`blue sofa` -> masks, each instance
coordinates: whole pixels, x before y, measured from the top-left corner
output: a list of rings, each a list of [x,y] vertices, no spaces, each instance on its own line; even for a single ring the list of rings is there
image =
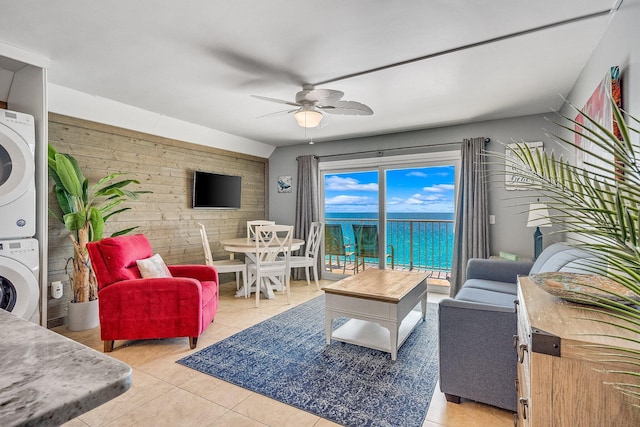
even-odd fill
[[[440,388],[450,402],[459,403],[461,398],[480,402],[513,411],[517,411],[517,393],[514,385],[517,374],[517,355],[513,343],[517,330],[517,318],[514,301],[517,297],[517,275],[557,271],[587,273],[586,266],[589,262],[590,254],[562,243],[555,243],[546,248],[535,262],[513,261],[498,259],[470,259],[466,269],[467,279],[455,298],[446,298],[439,303]]]

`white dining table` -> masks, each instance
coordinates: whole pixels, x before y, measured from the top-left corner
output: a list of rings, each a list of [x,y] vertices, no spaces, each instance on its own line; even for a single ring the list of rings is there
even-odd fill
[[[239,237],[241,238],[221,239],[220,242],[226,251],[240,253],[244,253],[252,262],[256,262],[256,241],[248,237]],[[281,290],[282,288],[282,283],[269,277],[265,277],[260,285],[260,289],[267,299],[271,299],[275,297],[272,289]],[[291,250],[294,251],[300,249],[304,243],[303,239],[292,239]],[[245,297],[245,290],[243,285],[236,293],[236,297]],[[249,284],[247,285],[250,286],[247,296],[256,291],[255,285]]]

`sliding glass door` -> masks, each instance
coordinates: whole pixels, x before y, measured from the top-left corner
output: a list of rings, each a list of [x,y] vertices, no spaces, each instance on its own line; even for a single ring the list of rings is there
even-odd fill
[[[427,159],[418,156],[320,163],[323,208],[325,227],[325,277],[344,274],[354,274],[366,268],[390,268],[436,272],[436,277],[446,277],[451,268],[453,241],[453,223],[455,203],[456,173],[459,160],[459,152],[432,153]],[[377,253],[359,242],[359,238],[371,242],[375,235]]]
[[[402,269],[439,272],[447,272],[451,270],[453,243],[453,226],[455,203],[455,164],[448,165],[390,169],[385,171],[386,195],[385,201],[386,219],[385,224],[388,249],[394,248],[394,267]]]
[[[357,234],[359,225],[377,225],[379,216],[379,170],[355,170],[353,171],[339,171],[326,173],[323,177],[324,189],[325,250],[325,270],[331,273],[335,270],[339,273],[355,273],[356,254],[360,258],[356,251],[361,246],[357,246],[356,237],[361,237],[361,233]],[[349,265],[349,272],[345,269]],[[354,224],[356,228],[354,234]]]

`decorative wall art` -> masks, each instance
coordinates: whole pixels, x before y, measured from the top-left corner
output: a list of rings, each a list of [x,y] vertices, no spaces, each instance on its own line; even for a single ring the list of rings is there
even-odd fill
[[[290,176],[279,176],[278,179],[278,193],[291,193],[292,191],[292,177]]]
[[[535,188],[532,187],[533,181],[522,176],[518,172],[519,168],[521,167],[522,163],[515,154],[515,150],[517,150],[518,145],[524,145],[532,151],[535,150],[543,151],[543,142],[523,142],[521,143],[517,143],[507,144],[505,148],[505,190],[525,190]]]
[[[611,131],[620,139],[621,135],[617,125],[614,121],[612,108],[610,99],[613,99],[618,107],[622,108],[621,91],[620,71],[618,66],[613,66],[609,71],[594,91],[583,107],[582,111],[598,122],[602,126]],[[583,130],[577,123],[575,126],[575,144],[586,150],[577,150],[576,157],[576,164],[580,167],[585,167],[587,170],[607,164],[604,160],[599,160],[596,156],[606,157],[610,155],[601,149],[595,146],[587,139],[581,136]],[[595,126],[587,121],[581,113],[578,113],[575,118],[576,122],[583,125],[590,130],[595,130]]]

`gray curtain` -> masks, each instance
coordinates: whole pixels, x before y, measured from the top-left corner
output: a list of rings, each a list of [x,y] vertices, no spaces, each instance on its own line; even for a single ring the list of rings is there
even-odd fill
[[[294,237],[302,239],[306,241],[308,236],[311,223],[319,220],[320,215],[319,208],[318,166],[318,160],[316,156],[310,155],[298,157],[296,196],[296,207],[294,229]],[[293,271],[293,276],[295,280],[301,280],[305,278],[304,271],[298,268]],[[322,271],[320,257],[318,257],[318,274],[320,279],[322,275]],[[299,252],[300,255],[304,255],[304,246]]]
[[[469,139],[464,139],[461,148],[461,161],[460,180],[456,206],[454,249],[450,282],[451,284],[450,295],[454,297],[466,279],[466,269],[467,261],[471,258],[487,258],[489,254],[489,233],[487,181],[485,163],[483,157],[485,137],[478,137]]]

